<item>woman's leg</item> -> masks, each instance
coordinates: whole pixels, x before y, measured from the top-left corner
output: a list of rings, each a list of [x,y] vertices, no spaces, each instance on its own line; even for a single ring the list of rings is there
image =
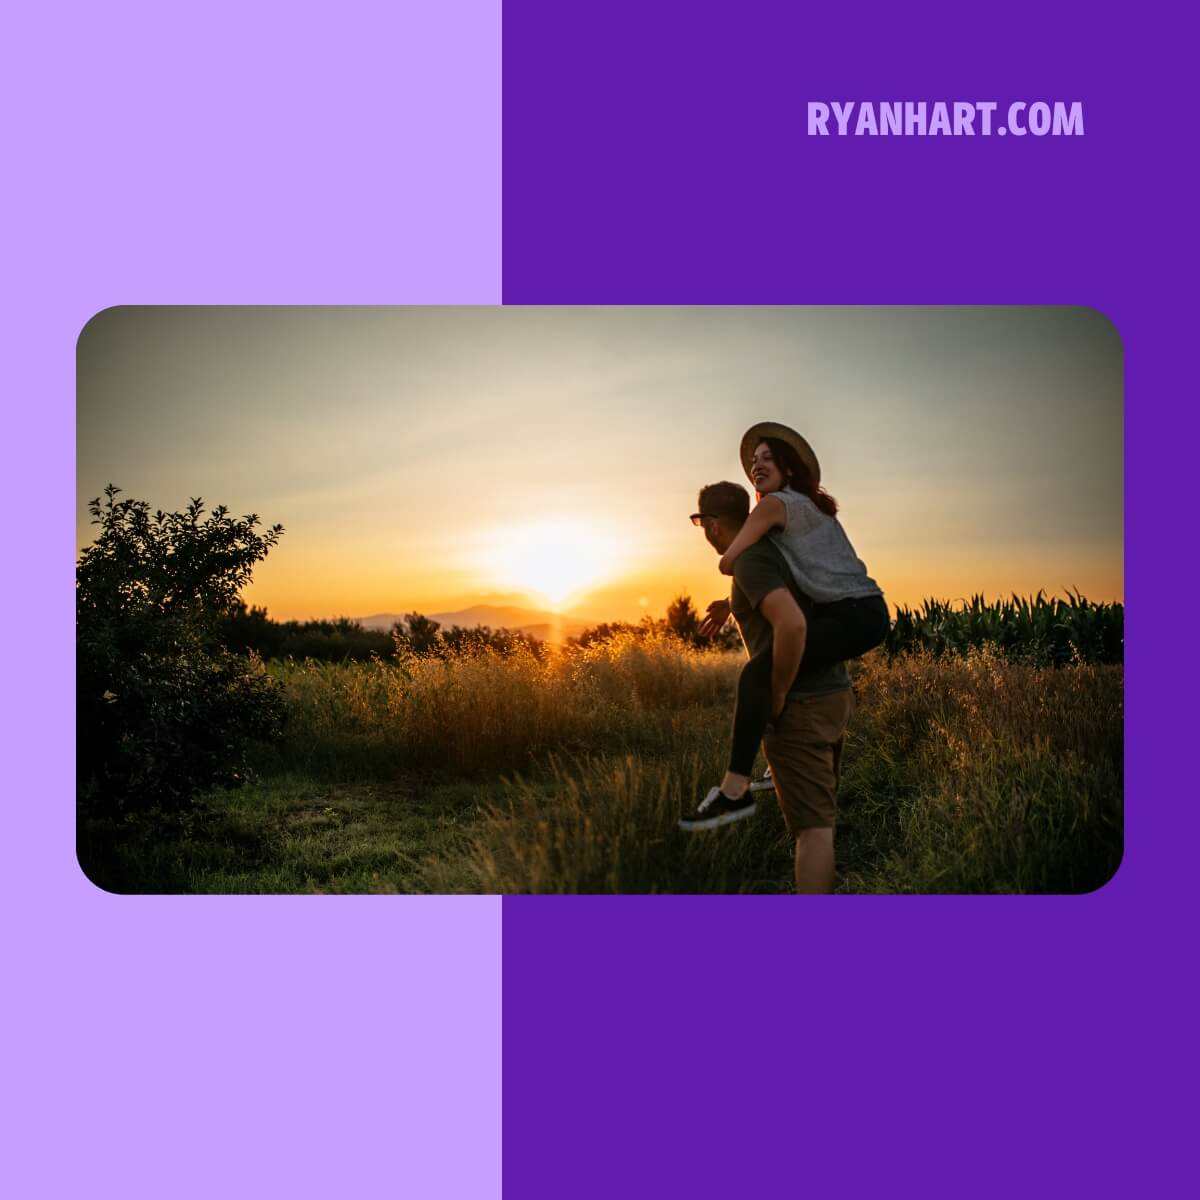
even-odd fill
[[[800,671],[816,669],[859,656],[881,644],[887,635],[889,621],[886,603],[879,596],[856,604],[814,605],[806,611],[807,637]],[[722,793],[738,799],[747,788],[757,753],[770,718],[773,648],[769,647],[744,663],[738,678],[729,767],[721,785]]]
[[[748,784],[756,756],[770,717],[771,686],[773,664],[772,647],[768,646],[766,650],[751,658],[743,665],[738,678],[732,730],[732,741],[729,768],[722,785],[722,791],[733,798],[740,796]]]
[[[808,612],[808,635],[800,670],[807,671],[821,668],[858,657],[882,644],[888,634],[889,616],[886,604],[882,597],[869,597],[857,602],[839,602],[827,605],[815,604]]]

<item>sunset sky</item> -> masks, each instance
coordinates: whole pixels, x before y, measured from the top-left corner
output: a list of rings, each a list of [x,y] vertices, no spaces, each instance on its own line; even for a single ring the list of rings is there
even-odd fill
[[[1123,599],[1122,351],[1116,330],[1095,310],[1074,308],[522,308],[125,308],[105,310],[84,329],[78,351],[78,547],[94,538],[86,504],[111,481],[154,508],[181,509],[192,495],[287,528],[243,596],[278,619],[458,609],[479,603],[558,607],[582,619],[635,619],[687,591],[702,605],[728,590],[701,532],[688,522],[700,485],[725,479],[746,483],[736,452],[742,432],[757,420],[777,420],[799,429],[812,443],[850,539],[892,604],[1077,588],[1094,600]]]

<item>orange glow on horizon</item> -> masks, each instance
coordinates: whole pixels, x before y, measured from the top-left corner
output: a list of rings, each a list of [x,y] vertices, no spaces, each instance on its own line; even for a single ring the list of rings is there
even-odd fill
[[[707,570],[670,568],[611,578],[577,590],[556,606],[547,594],[530,588],[501,589],[483,584],[446,590],[434,578],[409,586],[352,584],[353,575],[319,573],[307,579],[295,575],[281,588],[263,564],[244,596],[246,603],[266,607],[273,620],[302,620],[338,616],[363,617],[381,613],[454,613],[477,606],[525,609],[534,614],[553,615],[567,622],[638,621],[645,616],[661,617],[676,595],[688,594],[701,612],[710,601],[728,595],[729,580],[717,572],[714,561]],[[1063,596],[1070,587],[1093,602],[1123,602],[1123,576],[1120,568],[1070,568],[1065,564],[1018,562],[978,564],[964,570],[944,561],[892,563],[881,557],[873,573],[892,608],[917,608],[926,597],[956,602],[980,593],[990,601],[1034,594],[1041,588],[1048,596]]]

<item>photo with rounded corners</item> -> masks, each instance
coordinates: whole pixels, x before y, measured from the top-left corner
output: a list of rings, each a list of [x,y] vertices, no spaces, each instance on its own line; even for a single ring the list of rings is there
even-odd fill
[[[77,861],[90,882],[112,894],[1088,894],[1112,880],[1123,857],[1123,357],[1119,331],[1096,308],[1051,306],[119,307],[96,313],[77,342]]]

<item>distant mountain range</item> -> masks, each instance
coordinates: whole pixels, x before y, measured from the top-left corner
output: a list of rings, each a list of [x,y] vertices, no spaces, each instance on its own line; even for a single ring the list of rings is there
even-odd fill
[[[585,630],[596,623],[558,616],[552,613],[513,606],[477,605],[454,612],[425,614],[445,628],[456,625],[466,628],[485,626],[495,629],[506,629],[544,640],[553,640],[579,636]],[[381,613],[355,619],[365,628],[387,631],[397,622],[404,619],[405,614]]]

